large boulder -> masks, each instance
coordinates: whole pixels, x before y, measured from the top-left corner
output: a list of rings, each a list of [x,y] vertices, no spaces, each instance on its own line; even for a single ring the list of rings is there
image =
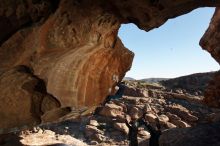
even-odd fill
[[[168,130],[162,133],[162,134],[160,137],[159,142],[160,146],[192,146],[190,145],[197,146],[208,146],[206,145],[212,146],[216,146],[220,145],[220,140],[219,142],[220,137],[219,133],[220,127],[220,123],[215,123],[211,124],[205,124],[199,125],[195,127],[189,128],[176,128]]]
[[[113,117],[111,118],[115,117],[113,118],[119,117],[123,118],[123,115],[125,115],[123,111],[123,108],[120,106],[113,104],[106,104],[106,106],[102,107],[99,112],[99,116],[100,115],[107,117]]]

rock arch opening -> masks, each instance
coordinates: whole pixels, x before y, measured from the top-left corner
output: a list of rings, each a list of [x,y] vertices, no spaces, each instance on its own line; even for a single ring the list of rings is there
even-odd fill
[[[129,78],[132,78],[137,80],[144,81],[152,83],[162,80],[166,80],[176,78],[172,80],[164,82],[164,86],[165,84],[170,89],[175,87],[175,89],[180,88],[184,89],[191,90],[190,92],[195,91],[196,94],[200,93],[199,95],[203,96],[205,88],[215,73],[215,72],[219,70],[219,65],[212,57],[207,51],[203,50],[199,44],[200,40],[202,36],[205,32],[209,24],[214,13],[215,8],[199,8],[189,13],[170,20],[160,27],[155,29],[148,32],[143,31],[139,29],[133,24],[128,24],[122,25],[119,31],[119,36],[126,47],[131,49],[135,55],[134,59],[133,64],[130,71],[125,75]],[[187,77],[177,78],[181,76],[185,76]],[[177,85],[171,85],[175,83]],[[195,90],[198,89],[198,92]]]
[[[207,51],[203,50],[199,44],[200,39],[205,32],[209,24],[214,13],[214,8],[199,8],[189,13],[170,20],[160,27],[152,30],[148,32],[143,31],[139,29],[133,24],[126,24],[121,26],[119,30],[119,36],[125,46],[135,53],[133,64],[131,70],[125,75],[129,77],[133,77],[136,79],[141,79],[155,77],[162,77],[172,78],[190,74],[202,72],[216,71],[220,68],[218,64],[211,56]],[[155,71],[150,71],[155,69]]]

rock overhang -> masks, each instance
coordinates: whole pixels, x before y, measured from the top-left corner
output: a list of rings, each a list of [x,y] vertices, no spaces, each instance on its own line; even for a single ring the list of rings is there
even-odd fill
[[[32,74],[44,82],[48,94],[51,95],[47,103],[49,107],[52,106],[53,108],[45,108],[48,110],[43,110],[43,100],[40,100],[36,103],[34,98],[39,93],[31,92],[27,97],[28,101],[38,104],[32,107],[18,106],[16,110],[27,110],[31,112],[24,118],[31,119],[38,116],[37,121],[30,120],[27,122],[32,123],[41,124],[44,118],[48,122],[53,121],[69,112],[88,112],[103,101],[116,84],[116,77],[120,81],[131,66],[134,54],[125,47],[117,36],[120,25],[124,23],[134,23],[141,29],[148,31],[164,24],[167,20],[189,12],[196,8],[208,6],[217,7],[220,5],[220,0],[211,1],[209,0],[197,1],[193,0],[177,1],[163,0],[165,1],[155,0],[124,0],[120,1],[114,0],[103,1],[97,0],[62,0],[54,2],[49,0],[45,1],[40,0],[35,2],[30,0],[25,2],[8,3],[6,7],[0,7],[4,10],[1,14],[1,28],[7,30],[6,33],[2,33],[0,39],[5,42],[1,45],[0,52],[1,61],[0,66],[0,72],[5,74],[9,70],[16,68],[17,65],[22,65],[33,70]],[[9,92],[20,93],[19,88],[13,88],[13,84],[9,84],[15,91],[10,91],[3,87],[1,95],[2,108],[6,105],[5,95],[10,95]],[[215,51],[210,51],[210,47],[201,43],[204,49],[207,49],[214,57],[218,61],[219,54]],[[218,27],[213,28],[211,23],[208,33],[218,33]],[[217,26],[219,17],[217,11],[212,21]],[[8,125],[0,124],[0,128],[11,128],[16,126],[9,123]],[[1,114],[12,114],[10,110],[3,110]],[[54,101],[58,101],[61,106],[54,106]],[[17,13],[21,11],[25,13],[21,13],[23,17],[18,17]],[[24,83],[20,79],[18,84],[22,87]],[[9,115],[4,121],[6,123],[11,119]],[[34,112],[29,109],[37,108],[39,112]],[[7,26],[6,20],[14,27]],[[19,79],[20,73],[19,76],[14,76],[14,79]],[[204,37],[208,43],[210,38]],[[214,89],[219,89],[216,83]],[[3,76],[0,76],[0,80],[4,80]],[[13,99],[9,104],[14,104]],[[215,97],[220,96],[216,92]],[[6,4],[6,0],[1,1]],[[29,14],[24,10],[28,10]],[[48,119],[45,115],[49,115]],[[38,11],[31,11],[36,9]],[[77,117],[81,114],[77,114]]]

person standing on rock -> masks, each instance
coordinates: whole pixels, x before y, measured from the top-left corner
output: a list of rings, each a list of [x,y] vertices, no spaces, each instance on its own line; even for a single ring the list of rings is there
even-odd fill
[[[127,119],[126,122],[125,122],[128,128],[129,128],[128,139],[130,141],[129,146],[138,146],[138,139],[137,141],[138,129],[139,125],[138,121],[132,121],[128,123]]]
[[[128,128],[129,128],[128,139],[130,141],[129,146],[138,146],[138,128],[142,125],[144,124],[143,117],[139,118],[140,119],[132,120],[130,121],[128,117],[126,115],[125,120],[126,118],[125,122]],[[129,121],[131,122],[128,122]]]
[[[123,96],[125,88],[126,88],[125,82],[119,82],[116,84],[119,88],[115,94],[116,95],[109,95],[105,100],[103,103],[103,105],[104,105],[110,101],[112,99],[119,99]]]

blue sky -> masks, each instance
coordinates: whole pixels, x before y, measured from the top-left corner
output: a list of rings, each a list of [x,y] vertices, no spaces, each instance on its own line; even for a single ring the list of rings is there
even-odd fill
[[[219,64],[211,57],[209,53],[201,49],[199,45],[199,41],[202,36],[208,27],[211,18],[214,12],[214,8],[201,8],[195,10],[188,14],[177,17],[177,18],[168,20],[165,24],[160,27],[156,29],[151,30],[150,32],[146,32],[137,28],[134,24],[126,24],[122,25],[119,31],[119,36],[126,47],[134,52],[135,56],[131,70],[125,75],[128,77],[132,77],[136,79],[148,78],[153,77],[162,77],[171,78],[194,73],[201,72],[215,71],[219,69]]]

